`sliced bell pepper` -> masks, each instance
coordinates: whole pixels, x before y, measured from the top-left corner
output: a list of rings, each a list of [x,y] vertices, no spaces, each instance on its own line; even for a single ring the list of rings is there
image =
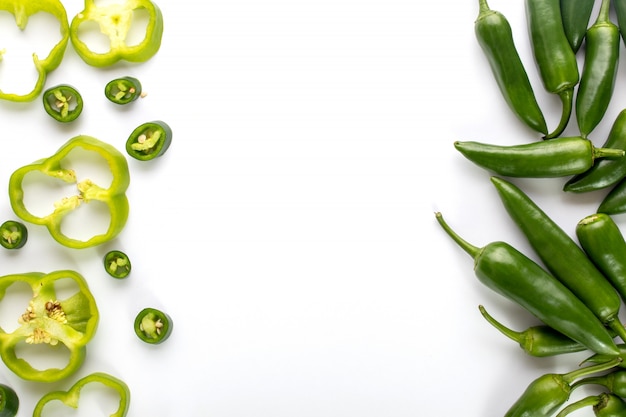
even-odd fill
[[[0,245],[7,249],[18,249],[23,247],[27,241],[28,235],[28,231],[25,225],[19,221],[9,220],[0,225]]]
[[[64,123],[74,121],[81,113],[83,109],[83,100],[81,95],[73,86],[63,84],[47,89],[43,94],[43,105],[46,113],[56,120]]]
[[[173,328],[173,321],[169,315],[155,308],[145,308],[137,314],[134,323],[134,329],[137,336],[143,341],[150,344],[160,344],[169,338]]]
[[[162,121],[158,120],[145,123],[134,129],[127,140],[126,145],[126,150],[130,157],[143,161],[148,161],[161,156],[166,152],[170,145],[172,140],[172,131],[169,125]]]
[[[67,270],[59,270],[47,274],[36,272],[8,275],[0,277],[0,302],[4,300],[8,288],[15,283],[26,283],[32,290],[33,296],[24,312],[18,319],[20,326],[9,334],[0,327],[0,357],[9,369],[21,378],[32,381],[53,382],[69,376],[79,369],[85,358],[87,344],[95,334],[99,319],[99,312],[94,298],[84,277],[75,271]],[[67,365],[62,368],[35,369],[27,360],[17,356],[16,347],[21,342],[28,344],[45,344],[52,349],[62,343],[69,351],[69,359]],[[76,292],[67,298],[58,300],[54,283],[70,278],[76,286]]]
[[[101,372],[97,372],[88,375],[80,379],[67,391],[53,391],[46,394],[38,401],[33,412],[33,417],[41,417],[47,404],[53,401],[59,401],[68,406],[77,409],[79,406],[79,401],[82,388],[88,384],[96,383],[101,384],[116,391],[119,395],[120,399],[118,409],[109,417],[123,417],[127,415],[130,403],[130,390],[125,382],[111,375]]]
[[[0,417],[16,417],[19,407],[19,398],[16,393],[14,389],[4,384],[0,384]]]
[[[142,86],[139,80],[133,77],[125,76],[112,80],[106,84],[104,93],[107,99],[116,104],[120,105],[124,105],[132,102],[139,98],[142,94]]]
[[[34,1],[12,0],[0,0],[0,10],[8,12],[14,15],[18,27],[22,30],[26,28],[29,17],[37,13],[42,12],[48,13],[54,16],[60,22],[60,31],[61,39],[52,49],[45,58],[41,59],[36,53],[33,53],[33,60],[38,76],[38,78],[33,88],[29,93],[23,94],[17,94],[0,91],[0,99],[18,102],[25,102],[34,100],[43,90],[45,82],[47,77],[47,73],[52,71],[58,67],[62,61],[68,43],[70,38],[70,28],[66,10],[63,5],[59,0],[44,0]],[[1,61],[4,49],[0,53],[0,59]]]
[[[164,26],[162,13],[156,4],[148,0],[125,0],[120,3],[114,3],[98,6],[94,0],[85,0],[84,9],[73,18],[70,27],[70,38],[76,52],[87,64],[97,67],[109,66],[121,60],[132,62],[145,62],[157,53],[160,48]],[[110,46],[108,51],[102,53],[94,51],[81,39],[81,26],[86,22],[94,22],[98,24],[101,32],[108,37]],[[140,10],[145,10],[149,15],[145,36],[141,42],[135,45],[128,45],[126,39],[133,22],[133,14]]]
[[[124,155],[111,145],[89,136],[81,135],[71,139],[59,149],[57,153],[47,159],[43,159],[17,169],[11,176],[9,182],[9,192],[10,202],[15,214],[23,220],[34,224],[45,225],[54,239],[61,244],[68,247],[77,249],[90,247],[107,242],[117,236],[125,226],[129,212],[129,206],[126,191],[130,183],[128,164]],[[76,183],[78,194],[64,198],[55,204],[53,212],[43,217],[39,217],[31,213],[25,206],[23,184],[26,174],[37,171],[66,183]],[[82,204],[91,201],[98,201],[104,203],[108,208],[110,216],[109,226],[105,233],[97,234],[86,240],[80,240],[67,236],[62,230],[63,219]],[[111,183],[108,188],[102,188],[89,179],[78,182],[75,171],[65,167],[65,157],[75,148],[82,148],[86,150],[95,152],[104,158],[113,176]]]

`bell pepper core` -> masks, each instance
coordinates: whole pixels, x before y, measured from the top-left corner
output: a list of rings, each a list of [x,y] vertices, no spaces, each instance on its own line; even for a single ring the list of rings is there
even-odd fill
[[[82,111],[83,107],[83,99],[79,92],[73,87],[69,85],[59,85],[46,90],[43,95],[43,106],[48,115],[60,122],[71,122],[78,118]]]
[[[124,155],[111,145],[89,136],[81,135],[73,138],[68,141],[52,156],[22,167],[16,170],[11,176],[9,182],[9,192],[10,202],[15,214],[23,220],[34,224],[45,225],[54,239],[66,247],[79,249],[93,246],[107,242],[117,236],[125,226],[129,212],[129,206],[126,191],[130,183],[128,164]],[[31,213],[25,206],[23,184],[25,176],[29,173],[36,171],[40,172],[50,177],[58,179],[66,183],[76,183],[78,195],[67,197],[56,203],[53,212],[43,217],[39,217]],[[110,216],[109,226],[105,233],[95,235],[86,240],[73,239],[62,232],[62,222],[64,217],[83,204],[92,201],[98,201],[104,203],[108,208]],[[112,182],[108,188],[102,188],[88,179],[78,182],[75,171],[65,168],[63,164],[66,157],[74,148],[82,148],[86,150],[95,152],[104,158],[113,176]]]
[[[80,379],[67,391],[53,391],[46,394],[38,401],[33,412],[33,417],[41,417],[44,409],[47,404],[52,401],[61,401],[64,405],[77,409],[79,406],[79,399],[82,388],[88,384],[97,383],[101,384],[116,391],[120,398],[118,409],[109,417],[123,417],[127,415],[130,403],[130,390],[125,382],[111,375],[101,372],[97,372],[88,375]]]
[[[33,53],[33,60],[38,76],[37,80],[33,88],[29,93],[23,94],[7,93],[0,90],[0,99],[18,102],[26,102],[34,100],[43,90],[48,73],[57,68],[62,62],[66,48],[70,38],[70,32],[69,23],[66,11],[62,3],[58,0],[33,1],[11,0],[0,0],[0,10],[8,12],[14,15],[18,27],[22,30],[26,28],[29,17],[37,13],[42,12],[48,13],[55,17],[60,23],[60,28],[61,40],[55,45],[44,59],[40,59],[36,53]],[[0,59],[1,61],[4,49],[0,53]]]
[[[7,249],[18,249],[23,247],[27,241],[28,233],[26,226],[22,223],[17,221],[9,220],[3,223],[0,227],[0,245]]]
[[[15,417],[19,408],[19,398],[16,393],[14,389],[4,384],[0,384],[0,417]]]
[[[142,95],[142,87],[140,82],[136,78],[127,76],[111,80],[105,87],[105,95],[107,99],[116,104],[123,105],[128,104],[134,101]]]
[[[161,156],[165,153],[171,144],[172,136],[172,130],[165,122],[159,120],[151,122],[145,123],[137,127],[130,135],[126,143],[126,150],[129,155],[134,158],[143,161],[151,160]]]
[[[71,375],[82,365],[86,354],[86,345],[95,334],[99,319],[99,314],[95,300],[83,276],[72,270],[59,270],[47,274],[36,272],[8,275],[0,277],[0,302],[4,299],[7,289],[14,283],[26,283],[32,290],[33,296],[24,312],[18,319],[20,326],[9,334],[0,327],[0,357],[8,368],[18,376],[26,380],[45,382],[54,382]],[[69,350],[69,360],[65,368],[50,368],[42,370],[36,369],[26,360],[17,356],[16,347],[19,343],[34,344],[45,344],[53,348],[60,343]],[[76,292],[67,298],[58,300],[54,283],[70,278],[76,286]]]
[[[124,253],[120,251],[116,250],[112,250],[107,253],[104,258],[104,267],[107,273],[111,276],[115,278],[121,279],[126,278],[130,274],[131,270],[131,263],[129,257]]]
[[[84,9],[73,18],[70,27],[70,38],[76,52],[87,64],[97,67],[104,67],[109,66],[121,60],[132,62],[145,62],[157,53],[160,48],[163,30],[163,16],[158,6],[149,0],[126,0],[120,3],[107,4],[100,7],[95,4],[96,0],[85,0]],[[81,25],[85,22],[96,22],[99,26],[101,32],[109,38],[110,49],[102,54],[92,50],[80,39]],[[144,9],[149,15],[145,37],[138,45],[127,45],[126,38],[132,25],[133,12]]]
[[[170,336],[173,327],[173,323],[169,315],[159,310],[152,308],[145,308],[137,314],[134,323],[134,329],[137,336],[143,341],[150,344],[159,344],[165,341]]]

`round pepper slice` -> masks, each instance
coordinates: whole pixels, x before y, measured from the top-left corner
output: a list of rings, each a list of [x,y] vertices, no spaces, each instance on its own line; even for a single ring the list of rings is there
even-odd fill
[[[0,227],[0,245],[7,249],[18,249],[24,246],[27,241],[28,233],[26,226],[22,223],[17,221],[9,220],[3,223]]]
[[[137,314],[134,323],[134,329],[137,336],[143,341],[150,344],[159,344],[165,341],[170,335],[172,331],[173,323],[169,315],[157,309],[151,308],[145,308]]]
[[[79,92],[74,87],[64,84],[62,85],[58,85],[46,90],[43,95],[43,105],[45,110],[51,117],[60,122],[64,123],[74,121],[81,113],[83,109],[83,99]]]
[[[133,77],[127,76],[112,80],[105,86],[105,90],[104,92],[107,99],[116,104],[123,105],[130,103],[134,101],[142,95],[142,87],[140,81]]]
[[[14,389],[4,384],[0,384],[0,417],[12,417],[16,416],[19,408],[19,399]]]
[[[117,250],[113,250],[108,252],[105,256],[103,261],[105,270],[111,276],[115,278],[121,279],[126,278],[130,274],[131,270],[131,263],[129,257],[124,253]]]
[[[170,146],[172,138],[172,130],[165,122],[159,120],[141,124],[130,135],[126,143],[126,150],[129,155],[137,160],[146,161],[162,156]]]

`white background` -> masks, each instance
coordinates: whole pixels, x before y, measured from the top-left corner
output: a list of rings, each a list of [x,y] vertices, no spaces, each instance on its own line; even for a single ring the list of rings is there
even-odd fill
[[[97,370],[111,373],[126,381],[132,392],[130,416],[306,417],[447,415],[502,416],[528,383],[542,373],[575,369],[587,353],[549,359],[532,359],[483,321],[476,306],[483,303],[493,315],[517,330],[537,322],[526,313],[485,288],[474,278],[471,259],[444,236],[432,213],[439,209],[456,231],[477,246],[503,239],[534,258],[527,244],[506,215],[486,172],[462,158],[451,145],[457,139],[507,144],[527,143],[541,139],[515,118],[505,104],[474,36],[473,23],[478,13],[477,1],[339,0],[209,1],[159,0],[166,24],[161,50],[151,61],[140,65],[123,64],[102,70],[87,66],[69,46],[62,65],[49,76],[47,86],[69,82],[82,92],[86,108],[77,122],[61,126],[45,115],[39,100],[25,104],[0,102],[0,182],[21,166],[52,154],[68,139],[79,134],[93,135],[122,149],[128,135],[138,124],[155,119],[167,120],[175,134],[166,156],[146,164],[131,159],[130,216],[124,232],[108,245],[82,250],[67,249],[54,242],[43,227],[31,226],[29,243],[18,252],[0,251],[1,274],[74,268],[88,278],[102,316],[97,334],[89,346],[87,361],[77,374],[55,385],[22,381],[5,368],[0,368],[0,381],[15,387],[23,402],[18,416],[30,416],[35,403],[47,390],[68,388],[77,378]],[[565,179],[514,180],[572,236],[576,222],[595,210],[606,191],[574,196],[560,191]],[[529,49],[523,2],[490,1],[491,7],[506,14],[550,127],[557,125],[561,102],[543,91]],[[149,305],[167,311],[176,323],[171,338],[160,346],[149,346],[138,340],[131,327],[136,312]],[[102,91],[107,81],[123,74],[140,78],[148,97],[122,109],[105,100]],[[128,252],[134,269],[127,281],[116,281],[103,273],[101,256],[112,247]],[[626,65],[621,65],[614,99],[602,124],[592,134],[595,143],[602,144],[615,117],[625,105]],[[0,218],[14,218],[6,195],[0,199]],[[83,8],[82,1],[64,1],[70,19]],[[573,118],[566,135],[578,132]],[[11,66],[8,53],[1,65]]]

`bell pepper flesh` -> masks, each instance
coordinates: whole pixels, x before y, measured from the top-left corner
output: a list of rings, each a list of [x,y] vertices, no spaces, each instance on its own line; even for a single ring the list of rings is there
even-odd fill
[[[19,409],[19,398],[16,393],[14,389],[4,384],[0,384],[0,417],[15,417]]]
[[[84,9],[73,18],[70,27],[70,39],[76,52],[87,64],[97,67],[109,66],[121,60],[132,62],[145,62],[157,53],[160,48],[164,26],[162,13],[157,5],[149,0],[126,0],[121,3],[115,3],[97,6],[95,0],[85,0]],[[100,30],[109,40],[109,50],[103,53],[93,51],[81,38],[81,25],[86,22],[94,22],[98,24]],[[142,9],[147,12],[149,16],[145,36],[141,42],[135,45],[128,45],[126,39],[132,25],[133,13]]]
[[[125,382],[111,375],[101,372],[97,372],[88,375],[80,379],[67,391],[53,391],[46,394],[38,401],[33,412],[33,417],[40,417],[44,415],[43,412],[47,404],[53,401],[60,401],[65,405],[76,409],[79,408],[79,401],[82,388],[89,384],[101,384],[116,391],[120,398],[118,409],[109,417],[126,417],[130,404],[130,390]]]
[[[9,192],[10,202],[15,214],[24,221],[39,225],[45,225],[54,239],[66,247],[79,249],[90,247],[104,243],[114,238],[124,229],[129,213],[129,206],[126,191],[130,183],[130,175],[126,158],[113,146],[90,136],[81,135],[71,139],[65,144],[52,156],[22,167],[16,170],[11,176],[9,182]],[[67,183],[76,183],[78,195],[67,197],[56,203],[54,209],[51,213],[41,217],[32,214],[25,205],[23,184],[25,176],[33,171],[37,171],[51,177]],[[97,234],[85,240],[81,240],[70,237],[63,233],[62,228],[63,219],[82,204],[98,200],[106,205],[110,214],[110,221],[106,233]],[[104,158],[113,176],[113,180],[108,188],[102,188],[88,179],[78,182],[75,171],[63,167],[64,160],[74,148],[82,148],[86,150],[95,152]]]
[[[166,152],[170,145],[172,140],[172,131],[169,125],[162,121],[158,120],[151,122],[145,123],[135,128],[127,140],[126,145],[126,150],[129,155],[137,160],[146,161],[154,159],[161,156]]]
[[[0,327],[0,357],[8,368],[18,376],[26,380],[46,382],[54,382],[69,376],[79,369],[86,357],[86,346],[95,334],[99,320],[99,312],[94,298],[84,277],[75,271],[67,270],[59,270],[47,274],[36,272],[8,275],[0,277],[0,302],[4,299],[7,290],[12,284],[23,282],[30,286],[33,296],[24,312],[18,319],[20,326],[9,334]],[[65,346],[69,351],[69,359],[67,365],[62,368],[35,369],[27,360],[17,356],[16,349],[17,343],[36,344],[44,344],[53,348],[59,344]],[[66,299],[60,300],[56,297],[55,282],[69,278],[76,286],[77,291]]]
[[[78,118],[83,109],[83,99],[79,92],[73,87],[69,85],[60,85],[47,89],[43,94],[43,105],[46,113],[59,122],[71,122]]]
[[[26,227],[23,223],[11,220],[7,220],[0,227],[0,245],[7,249],[17,249],[22,248],[26,244],[28,236],[28,231]]]
[[[67,45],[70,39],[70,28],[66,10],[60,0],[46,0],[34,1],[12,0],[0,0],[0,10],[9,12],[14,15],[18,27],[23,31],[27,26],[29,17],[37,13],[42,12],[48,13],[55,17],[60,23],[60,31],[61,39],[51,50],[46,57],[42,59],[35,53],[33,53],[33,60],[38,76],[37,80],[33,88],[29,93],[23,94],[18,94],[0,91],[0,99],[18,102],[26,102],[31,101],[40,95],[43,90],[48,73],[57,68],[62,62]]]
[[[173,321],[169,315],[155,308],[145,308],[137,314],[134,323],[134,330],[139,339],[150,344],[160,344],[169,338],[173,328]]]

